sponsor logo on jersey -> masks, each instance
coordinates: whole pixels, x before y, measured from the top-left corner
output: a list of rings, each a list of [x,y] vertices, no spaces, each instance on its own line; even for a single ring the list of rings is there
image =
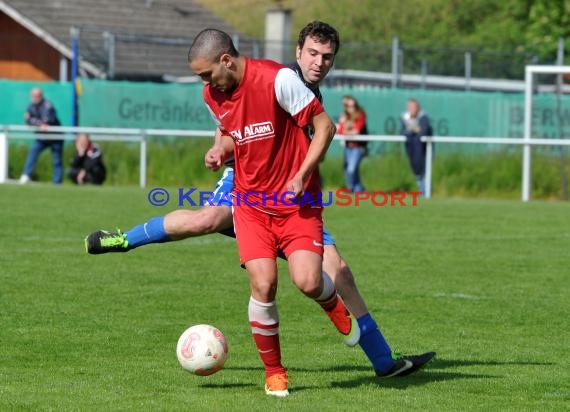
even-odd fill
[[[242,134],[242,130],[235,130],[230,132],[230,134],[235,140],[237,144],[243,144],[251,142],[251,141],[264,139],[274,137],[275,133],[272,123],[269,121],[266,122],[256,123],[245,126]]]

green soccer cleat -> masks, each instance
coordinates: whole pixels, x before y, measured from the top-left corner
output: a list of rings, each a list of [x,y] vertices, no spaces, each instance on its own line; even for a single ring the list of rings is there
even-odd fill
[[[110,252],[127,252],[129,250],[129,245],[125,235],[118,228],[117,231],[113,232],[102,230],[97,231],[90,234],[85,238],[85,244],[86,252],[90,254],[102,254]]]

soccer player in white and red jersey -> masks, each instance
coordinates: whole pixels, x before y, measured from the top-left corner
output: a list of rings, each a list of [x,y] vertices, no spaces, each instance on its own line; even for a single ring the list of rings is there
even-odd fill
[[[285,253],[293,283],[307,296],[315,300],[328,311],[340,313],[340,319],[348,312],[328,275],[322,271],[323,238],[322,233],[322,206],[315,202],[297,202],[306,193],[316,200],[320,189],[318,166],[336,132],[334,124],[314,95],[291,69],[274,62],[250,59],[240,56],[227,33],[214,29],[206,29],[199,33],[191,46],[188,58],[191,70],[204,81],[204,99],[221,131],[234,140],[224,139],[228,154],[232,152],[235,158],[234,195],[234,223],[241,262],[248,271],[251,291],[248,313],[255,343],[265,367],[266,377],[265,392],[271,396],[288,396],[286,371],[281,362],[279,338],[279,319],[275,300],[277,289],[277,271],[276,260],[279,249]],[[310,124],[314,134],[312,140],[308,137],[307,128]]]

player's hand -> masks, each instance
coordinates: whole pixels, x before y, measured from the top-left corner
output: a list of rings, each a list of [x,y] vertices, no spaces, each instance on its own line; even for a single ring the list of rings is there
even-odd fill
[[[212,146],[207,152],[205,156],[205,164],[206,168],[211,169],[209,170],[215,171],[219,170],[223,163],[223,150],[217,146]]]
[[[85,169],[81,169],[78,174],[77,179],[77,183],[81,185],[85,183],[86,171]]]
[[[287,196],[287,201],[294,201],[298,200],[303,196],[304,192],[304,181],[300,175],[295,175],[287,184],[287,191],[293,193]]]

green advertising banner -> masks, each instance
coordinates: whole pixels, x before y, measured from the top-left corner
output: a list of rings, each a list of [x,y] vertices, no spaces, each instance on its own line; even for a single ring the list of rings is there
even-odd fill
[[[62,125],[71,125],[71,110],[72,88],[71,83],[40,82],[25,82],[4,80],[0,80],[0,124],[25,125],[24,114],[30,102],[30,92],[32,88],[37,87],[41,88],[46,99],[52,102],[56,109],[59,118]]]
[[[406,101],[412,97],[420,101],[422,107],[429,115],[436,136],[523,137],[524,97],[521,93],[495,93],[396,89],[323,87],[324,105],[331,117],[337,119],[342,109],[342,96],[349,94],[356,97],[367,113],[370,133],[395,135],[400,133],[400,116],[406,107]],[[212,130],[214,124],[202,100],[202,84],[168,84],[82,80],[80,85],[79,110],[79,124],[83,126],[201,130]],[[46,97],[53,102],[64,125],[70,124],[72,84],[0,81],[0,124],[23,124],[23,114],[29,101],[29,93],[32,87],[41,87]],[[564,94],[558,99],[552,92],[533,96],[533,137],[570,138],[570,96]]]
[[[326,88],[323,92],[325,109],[336,119],[342,110],[342,96],[347,94],[356,97],[361,105],[366,110],[370,133],[391,135],[400,133],[400,116],[406,109],[406,103],[409,98],[414,98],[419,101],[423,110],[428,113],[435,135],[440,136],[512,137],[522,137],[524,121],[524,96],[520,93],[507,94],[503,93],[465,92],[422,90]],[[570,138],[570,96],[564,95],[557,101],[556,96],[551,93],[533,96],[533,136],[549,138]]]
[[[202,98],[202,84],[166,84],[123,82],[114,82],[90,80],[81,82],[80,110],[79,115],[81,125],[86,126],[137,128],[148,128],[198,130],[212,130],[215,126]]]

